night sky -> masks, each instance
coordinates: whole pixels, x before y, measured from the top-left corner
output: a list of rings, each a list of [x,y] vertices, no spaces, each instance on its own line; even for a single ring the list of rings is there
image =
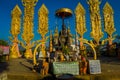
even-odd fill
[[[60,18],[56,18],[55,15],[55,11],[60,8],[67,7],[65,8],[70,8],[73,12],[73,16],[70,18],[65,20],[66,25],[68,25],[67,21],[68,22],[70,23],[70,27],[72,34],[75,34],[75,18],[74,11],[76,7],[79,2],[82,4],[86,11],[86,25],[87,31],[84,35],[84,38],[88,39],[92,39],[90,37],[90,19],[89,10],[89,6],[86,1],[88,0],[38,0],[38,2],[36,6],[35,6],[34,23],[34,39],[32,40],[39,40],[40,38],[40,33],[39,35],[37,31],[38,25],[38,11],[42,4],[45,4],[49,11],[49,28],[50,30],[54,30],[56,25],[56,21],[57,21],[59,30],[61,30],[61,20]],[[18,5],[22,11],[22,18],[24,14],[24,8],[22,4],[21,0],[0,0],[0,29],[1,27],[0,32],[0,39],[6,40],[9,41],[10,31],[9,33],[11,26],[11,12],[14,7],[18,4]],[[120,0],[102,0],[102,2],[100,6],[100,8],[101,18],[103,19],[103,14],[102,11],[103,7],[107,1],[110,5],[111,5],[114,11],[114,20],[116,31],[114,34],[120,34],[120,29],[119,31],[120,27]],[[103,26],[104,28],[103,21],[102,19],[102,30],[104,33]],[[22,30],[19,36],[20,41],[22,38],[21,39]],[[106,38],[106,32],[104,36],[104,37],[101,39]],[[49,35],[49,34],[50,33],[46,34]]]

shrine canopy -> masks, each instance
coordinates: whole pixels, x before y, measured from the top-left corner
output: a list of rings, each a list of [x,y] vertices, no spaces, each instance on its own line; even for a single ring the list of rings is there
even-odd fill
[[[68,8],[61,8],[57,10],[56,11],[55,15],[58,17],[63,18],[67,18],[72,16],[72,10],[71,10]]]

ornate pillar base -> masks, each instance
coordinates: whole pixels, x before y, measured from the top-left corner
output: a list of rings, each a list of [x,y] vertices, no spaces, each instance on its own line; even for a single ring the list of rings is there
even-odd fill
[[[30,49],[26,49],[26,51],[24,55],[25,58],[28,59],[33,57],[32,52],[32,50]]]
[[[11,51],[10,54],[10,58],[17,58],[21,57],[20,53],[15,50],[13,51]]]
[[[10,58],[19,58],[19,57],[16,52],[11,52],[10,54]]]
[[[18,46],[17,42],[16,44],[15,42],[11,48],[10,54],[10,58],[17,58],[21,57]]]

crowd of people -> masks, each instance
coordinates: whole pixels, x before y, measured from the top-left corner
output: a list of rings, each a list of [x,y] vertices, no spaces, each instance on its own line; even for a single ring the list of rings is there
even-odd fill
[[[79,52],[80,51],[75,51],[71,53],[67,54],[65,54],[60,50],[55,50],[54,48],[52,52],[47,51],[46,53],[46,57],[44,58],[40,55],[42,55],[41,52],[39,54],[38,51],[36,56],[38,57],[36,57],[38,62],[37,65],[34,66],[34,71],[37,70],[38,70],[37,67],[42,69],[39,69],[39,72],[43,75],[47,75],[49,72],[49,70],[52,74],[52,65],[50,65],[54,62],[60,62],[69,61],[67,62],[72,61],[78,61],[79,63],[79,74],[86,74],[87,70],[88,61],[87,61],[86,57],[81,55]],[[40,60],[42,60],[41,64],[40,61]],[[42,63],[42,66],[37,66],[40,65],[41,65]]]

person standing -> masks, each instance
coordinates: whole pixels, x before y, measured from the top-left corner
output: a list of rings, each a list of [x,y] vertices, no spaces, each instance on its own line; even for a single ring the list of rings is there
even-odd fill
[[[84,74],[84,76],[87,72],[87,61],[85,57],[82,57],[81,67],[80,70],[81,74]]]
[[[53,49],[53,50],[50,54],[50,63],[52,61],[53,62],[55,58],[55,49]]]

